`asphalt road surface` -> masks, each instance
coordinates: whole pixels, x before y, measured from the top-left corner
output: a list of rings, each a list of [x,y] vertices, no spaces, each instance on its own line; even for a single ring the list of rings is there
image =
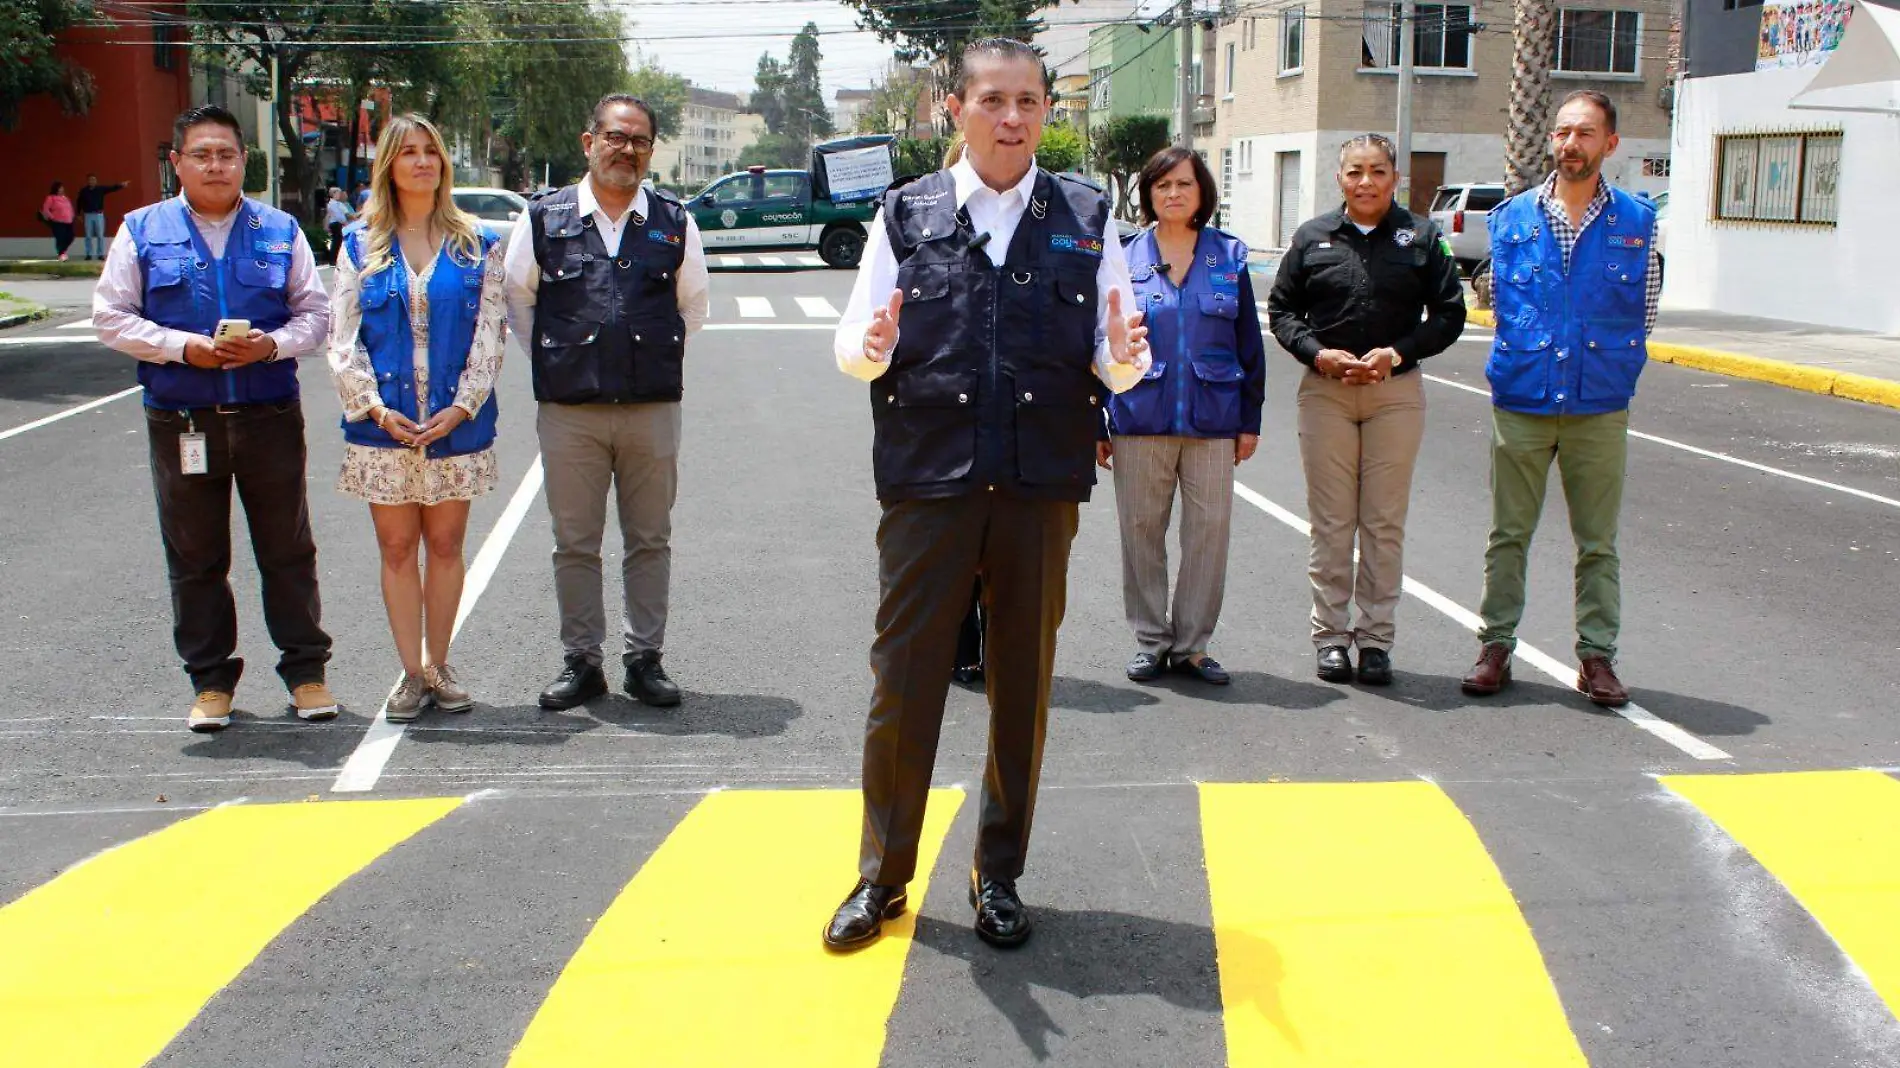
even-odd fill
[[[1427,364],[1430,417],[1412,505],[1393,688],[1324,684],[1313,678],[1292,361],[1274,348],[1260,454],[1240,469],[1226,610],[1213,647],[1235,685],[1129,684],[1112,490],[1099,486],[1075,544],[1031,866],[1021,885],[1039,928],[1020,952],[997,952],[973,939],[963,891],[986,726],[982,695],[953,690],[916,909],[871,951],[841,960],[819,950],[818,930],[855,875],[856,777],[876,588],[866,388],[832,368],[829,331],[851,285],[848,271],[716,274],[711,327],[690,346],[667,665],[688,694],[678,710],[647,710],[618,693],[567,715],[539,711],[533,698],[560,663],[527,368],[515,359],[500,383],[502,488],[474,506],[470,588],[452,660],[481,703],[398,731],[375,718],[395,678],[367,509],[332,490],[342,448],[326,368],[305,362],[310,491],[341,719],[312,726],[287,715],[241,534],[235,571],[249,669],[230,731],[187,734],[132,363],[55,320],[0,336],[0,1063],[8,1068],[695,1065],[937,1065],[1830,1068],[1900,1065],[1900,668],[1900,413],[1654,365],[1635,406],[1623,530],[1623,675],[1637,698],[1627,716],[1595,708],[1571,691],[1570,546],[1556,488],[1532,557],[1531,604],[1514,687],[1492,700],[1463,697],[1488,513],[1483,331]]]

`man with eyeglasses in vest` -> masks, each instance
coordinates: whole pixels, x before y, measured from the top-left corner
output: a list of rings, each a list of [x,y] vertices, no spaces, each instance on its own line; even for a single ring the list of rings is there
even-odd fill
[[[236,655],[239,625],[228,575],[231,561],[230,508],[233,487],[242,501],[261,581],[265,622],[280,655],[277,667],[299,719],[333,720],[339,709],[325,681],[332,640],[321,626],[316,556],[306,491],[306,450],[296,360],[324,353],[330,306],[307,241],[295,217],[242,195],[245,156],[240,123],[225,109],[207,104],[176,119],[171,160],[183,192],[129,214],[109,250],[93,300],[93,322],[101,343],[140,360],[150,458],[172,598],[174,642],[197,696],[186,718],[190,730],[210,733],[228,726],[244,661]]]

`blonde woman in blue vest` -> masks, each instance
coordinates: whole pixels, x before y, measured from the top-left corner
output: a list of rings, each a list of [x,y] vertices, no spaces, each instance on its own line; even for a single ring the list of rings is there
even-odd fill
[[[493,446],[498,409],[492,390],[501,365],[506,308],[500,252],[472,217],[453,205],[450,161],[441,134],[421,116],[393,118],[381,135],[362,221],[347,232],[336,269],[330,349],[330,364],[344,410],[342,425],[347,446],[337,490],[368,502],[380,549],[382,593],[404,676],[385,706],[389,721],[412,722],[429,702],[444,711],[466,712],[474,702],[448,663],[449,642],[464,583],[463,548],[471,499],[493,490],[498,478]],[[427,545],[427,572],[420,567],[420,548]]]

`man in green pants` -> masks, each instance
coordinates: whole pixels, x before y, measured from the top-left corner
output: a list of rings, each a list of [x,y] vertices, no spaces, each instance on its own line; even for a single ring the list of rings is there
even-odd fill
[[[1662,272],[1653,247],[1655,212],[1651,203],[1608,185],[1601,175],[1602,162],[1618,147],[1616,107],[1604,94],[1582,89],[1567,96],[1557,113],[1551,142],[1557,170],[1540,185],[1508,199],[1489,214],[1497,328],[1486,371],[1493,395],[1492,522],[1487,543],[1480,657],[1461,685],[1467,694],[1492,695],[1509,683],[1518,622],[1524,610],[1527,551],[1541,513],[1551,462],[1556,459],[1577,549],[1575,576],[1578,689],[1599,705],[1618,708],[1630,700],[1613,667],[1620,620],[1620,567],[1616,543],[1624,481],[1629,406],[1646,359],[1646,338],[1655,321]]]

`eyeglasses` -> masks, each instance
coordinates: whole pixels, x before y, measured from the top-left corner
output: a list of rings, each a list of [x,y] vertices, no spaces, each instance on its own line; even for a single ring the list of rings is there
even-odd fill
[[[608,131],[594,135],[597,140],[615,151],[624,151],[630,148],[636,151],[650,151],[654,146],[654,140],[651,136],[639,135],[630,136],[618,131]]]
[[[208,168],[215,163],[220,166],[236,166],[243,158],[242,153],[228,150],[214,152],[202,150],[180,153],[180,156],[200,168]]]

